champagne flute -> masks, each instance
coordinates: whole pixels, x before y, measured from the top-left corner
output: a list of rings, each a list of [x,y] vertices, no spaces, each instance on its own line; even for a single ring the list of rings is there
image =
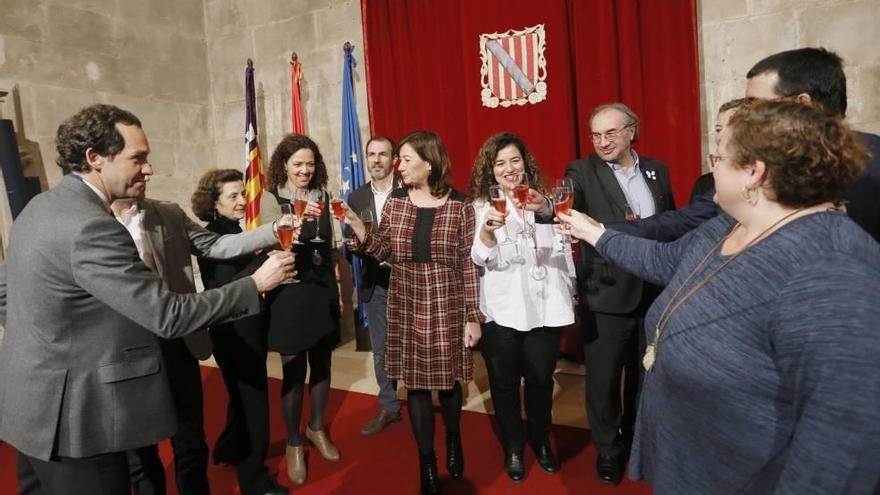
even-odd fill
[[[522,227],[518,234],[523,237],[528,237],[531,233],[526,219],[525,210],[525,206],[528,201],[529,195],[529,187],[527,177],[524,172],[521,177],[522,177],[520,184],[516,185],[514,189],[514,194],[516,198],[520,203],[520,211],[522,222]]]
[[[307,190],[295,189],[293,196],[293,207],[295,215],[299,218],[301,223],[305,221],[304,214],[309,198],[309,194]],[[293,243],[295,245],[302,245],[304,244],[298,240],[300,239],[295,239]]]
[[[632,206],[627,202],[625,205],[625,220],[628,222],[634,222],[640,219],[640,213],[639,209],[638,204]]]
[[[342,198],[344,194],[340,191],[337,195],[333,196],[331,200],[331,204],[332,212],[335,218],[341,222],[344,222],[345,216],[345,210],[343,206],[343,200]]]
[[[309,197],[310,201],[315,202],[319,210],[318,217],[314,219],[316,222],[316,236],[310,241],[313,243],[323,243],[326,241],[320,235],[320,220],[325,205],[324,202],[325,199],[323,190],[316,189],[309,192]]]
[[[374,219],[373,211],[370,209],[365,209],[360,212],[360,217],[364,224],[366,232],[371,232],[373,227]]]
[[[294,243],[295,223],[295,219],[291,203],[280,204],[281,209],[281,213],[276,221],[276,225],[279,243],[282,250],[290,251]],[[290,284],[300,282],[292,277],[282,282],[284,284]]]
[[[567,186],[558,186],[553,189],[553,202],[554,210],[557,216],[561,213],[570,214],[573,202],[573,194],[571,189]],[[570,244],[573,242],[571,238],[568,234],[565,234],[561,240],[562,244]]]
[[[490,198],[494,208],[499,212],[503,214],[506,213],[507,207],[507,195],[503,188],[499,185],[494,185],[489,188]],[[504,241],[499,243],[501,245],[515,244],[509,233],[507,221],[505,220],[504,229],[505,237]]]

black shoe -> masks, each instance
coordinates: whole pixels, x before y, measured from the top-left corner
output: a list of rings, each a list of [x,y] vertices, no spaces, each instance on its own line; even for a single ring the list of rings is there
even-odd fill
[[[545,473],[554,474],[559,470],[559,465],[555,456],[549,443],[545,443],[538,446],[532,446],[539,466]]]
[[[462,476],[464,467],[464,461],[460,433],[446,434],[446,447],[447,451],[446,464],[449,474],[453,479],[457,479]]]
[[[623,461],[623,456],[619,454],[618,455],[608,456],[599,455],[597,459],[596,466],[597,475],[600,482],[611,485],[619,485],[622,480],[624,470]]]
[[[435,455],[432,452],[432,454],[420,456],[420,465],[421,493],[424,495],[432,495],[440,493],[439,484],[439,478],[437,464]]]
[[[514,451],[512,450],[505,453],[505,461],[504,463],[507,474],[511,480],[518,483],[524,479],[525,475],[525,471],[522,451]]]

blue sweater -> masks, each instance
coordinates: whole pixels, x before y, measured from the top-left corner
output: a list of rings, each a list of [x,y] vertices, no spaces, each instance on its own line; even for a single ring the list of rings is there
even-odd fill
[[[871,494],[880,484],[880,245],[842,213],[824,212],[796,219],[747,250],[680,306],[668,322],[652,372],[646,372],[630,466],[630,477],[648,479],[657,494],[790,494],[794,495]],[[599,253],[642,278],[668,286],[646,314],[647,341],[652,342],[658,318],[675,290],[735,222],[723,213],[675,242],[664,244],[608,230],[597,243]],[[691,283],[701,280],[727,258],[716,253]]]

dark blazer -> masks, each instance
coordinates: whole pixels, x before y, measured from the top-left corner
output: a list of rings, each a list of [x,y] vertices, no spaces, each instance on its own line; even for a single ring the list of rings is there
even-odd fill
[[[1,314],[6,331],[0,355],[0,438],[28,456],[48,461],[51,456],[83,457],[128,450],[156,443],[176,432],[176,418],[157,337],[177,338],[219,321],[252,315],[260,312],[260,297],[252,280],[246,279],[200,294],[176,294],[140,260],[132,238],[95,193],[77,177],[67,176],[56,187],[32,199],[12,226],[6,263],[0,270]]]
[[[636,309],[641,301],[645,283],[599,255],[594,248],[585,242],[581,242],[577,268],[579,293],[585,296],[590,309],[599,312],[618,314],[628,313]],[[574,191],[574,209],[586,213],[601,223],[625,222],[625,196],[613,172],[608,164],[594,154],[586,158],[574,161],[567,166],[565,176],[572,181]],[[656,214],[675,208],[667,167],[663,163],[644,156],[639,156],[640,168],[654,199]]]
[[[374,288],[380,275],[380,263],[373,258],[366,256],[361,256],[362,261],[361,266],[361,284],[358,290],[358,300],[367,302],[371,299]],[[374,222],[373,229],[378,228],[378,221],[382,212],[376,211],[376,207],[372,190],[371,181],[351,193],[348,199],[349,205],[355,213],[359,213],[364,210],[369,209],[373,211]],[[392,187],[392,193],[404,187],[401,177],[395,176]]]
[[[863,175],[855,182],[846,195],[847,213],[849,217],[880,242],[880,136],[866,133],[854,132],[858,139],[867,146],[872,156]]]

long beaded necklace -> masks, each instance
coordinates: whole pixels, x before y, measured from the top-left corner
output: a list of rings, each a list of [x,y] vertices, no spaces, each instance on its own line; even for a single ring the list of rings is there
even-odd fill
[[[659,354],[661,340],[672,314],[697,291],[705,285],[724,268],[732,262],[741,254],[746,251],[787,219],[807,209],[806,207],[794,211],[782,217],[764,230],[739,251],[731,256],[707,276],[698,282],[679,299],[678,298],[684,289],[704,267],[709,260],[741,225],[739,222],[723,237],[716,244],[705,256],[673,294],[661,313],[655,328],[655,335],[651,343],[647,346],[642,362],[646,371],[650,372]]]

